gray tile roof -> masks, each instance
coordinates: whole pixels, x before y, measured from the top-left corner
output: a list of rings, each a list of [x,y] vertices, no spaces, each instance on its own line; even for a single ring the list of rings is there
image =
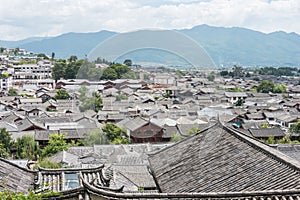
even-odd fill
[[[293,158],[299,161],[300,163],[300,144],[277,144],[275,145],[271,145],[272,147],[289,156],[292,158]]]
[[[172,199],[175,200],[193,200],[197,199],[200,200],[205,199],[220,200],[231,200],[235,199],[246,200],[258,200],[256,199],[263,200],[279,199],[298,200],[300,197],[300,190],[284,190],[268,191],[234,192],[220,192],[198,193],[185,192],[177,193],[158,193],[154,191],[134,192],[136,193],[128,192],[123,192],[109,191],[104,189],[98,188],[92,184],[88,183],[87,181],[83,181],[84,189],[86,189],[82,191],[88,191],[91,199],[112,199],[125,200],[129,199],[136,200],[143,200],[152,199],[159,200],[157,199],[168,200]],[[78,193],[73,192],[72,196],[75,200],[76,196],[78,199]]]
[[[149,121],[145,119],[140,117],[137,117],[133,119],[134,120],[128,121],[128,122],[124,124],[124,128],[125,127],[131,131],[134,131],[143,126],[149,123]]]
[[[26,131],[31,129],[34,130],[42,130],[46,129],[43,125],[36,122],[32,120],[27,117],[26,118],[17,122],[16,123],[17,126],[19,131]]]
[[[225,96],[228,97],[247,97],[248,96],[247,93],[243,92],[225,92]]]
[[[271,136],[278,137],[284,137],[285,135],[285,133],[279,128],[266,128],[252,129],[250,128],[249,130],[253,137],[261,138],[264,137],[266,138]]]
[[[0,191],[7,190],[9,190],[17,193],[22,192],[26,193],[30,190],[34,189],[33,185],[35,177],[35,172],[33,171],[28,170],[10,162],[4,159],[0,158],[0,183],[1,181],[0,187]]]
[[[13,123],[11,123],[4,121],[0,121],[0,126],[1,128],[5,128],[8,132],[17,132],[18,130],[17,126]]]
[[[227,127],[218,124],[198,134],[188,138],[155,154],[151,155],[149,159],[154,176],[162,192],[167,192],[184,193],[182,192],[193,193],[198,192],[202,193],[216,192],[220,193],[225,192],[269,191],[287,189],[285,190],[300,189],[300,163],[271,148],[256,140],[250,138]]]
[[[150,173],[146,165],[136,165],[132,166],[124,165],[116,165],[114,166],[113,167],[113,171],[114,170],[121,174],[138,187],[145,188],[156,188],[156,185],[154,180]]]

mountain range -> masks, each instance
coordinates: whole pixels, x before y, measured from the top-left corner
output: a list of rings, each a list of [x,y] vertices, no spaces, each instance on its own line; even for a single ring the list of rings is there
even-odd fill
[[[244,28],[232,27],[233,28],[216,27],[205,25],[200,25],[189,29],[175,30],[188,36],[200,44],[212,58],[217,65],[231,66],[235,64],[246,66],[300,66],[300,35],[293,33],[288,33],[281,31],[270,33],[268,34]],[[6,41],[0,40],[0,46],[4,47],[15,48],[17,47],[38,53],[44,53],[48,55],[54,52],[56,58],[67,58],[74,54],[79,58],[83,58],[94,48],[100,43],[118,33],[115,32],[102,30],[102,31],[90,33],[68,33],[53,37],[35,37],[17,41]],[[168,52],[161,52],[147,49],[149,50],[142,50],[125,55],[120,59],[129,58],[136,62],[150,62],[173,65],[180,65],[184,63],[182,59]]]

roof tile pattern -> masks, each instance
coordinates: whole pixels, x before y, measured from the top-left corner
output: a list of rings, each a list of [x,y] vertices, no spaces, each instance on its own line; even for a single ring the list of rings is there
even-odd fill
[[[232,192],[282,190],[300,189],[300,177],[299,168],[294,168],[279,159],[276,159],[274,155],[262,150],[265,145],[257,141],[251,144],[245,135],[242,140],[237,133],[229,131],[220,125],[216,125],[196,135],[191,137],[150,156],[149,160],[156,179],[161,191],[169,193],[197,192],[202,192],[206,193],[213,192]]]
[[[9,190],[15,192],[26,192],[31,189],[32,191],[33,187],[35,175],[35,172],[20,167],[8,161],[1,158],[0,159],[0,191],[5,190]]]

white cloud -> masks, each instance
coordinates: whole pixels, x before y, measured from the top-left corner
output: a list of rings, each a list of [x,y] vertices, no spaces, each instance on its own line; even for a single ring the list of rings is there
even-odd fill
[[[0,39],[19,39],[34,36],[48,36],[57,35],[68,32],[82,32],[97,31],[105,29],[122,32],[146,28],[163,28],[170,29],[190,28],[196,25],[203,24],[207,24],[217,26],[237,26],[249,28],[265,32],[269,32],[280,30],[300,33],[300,26],[298,22],[300,18],[300,0],[294,0],[203,0],[107,0],[103,1],[95,0],[29,0],[25,1],[19,0],[12,0],[3,2],[0,8]]]

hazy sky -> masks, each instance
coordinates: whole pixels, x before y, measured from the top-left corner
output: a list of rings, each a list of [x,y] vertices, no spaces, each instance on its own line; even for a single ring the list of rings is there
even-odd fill
[[[270,32],[281,30],[288,32],[295,32],[300,33],[300,0],[25,0],[0,0],[0,39],[5,40],[15,40],[35,36],[53,36],[68,32],[87,32],[103,30],[119,31],[124,32],[147,28],[179,29],[186,28],[190,28],[196,25],[204,24],[229,27],[235,26],[248,28],[265,32]]]

